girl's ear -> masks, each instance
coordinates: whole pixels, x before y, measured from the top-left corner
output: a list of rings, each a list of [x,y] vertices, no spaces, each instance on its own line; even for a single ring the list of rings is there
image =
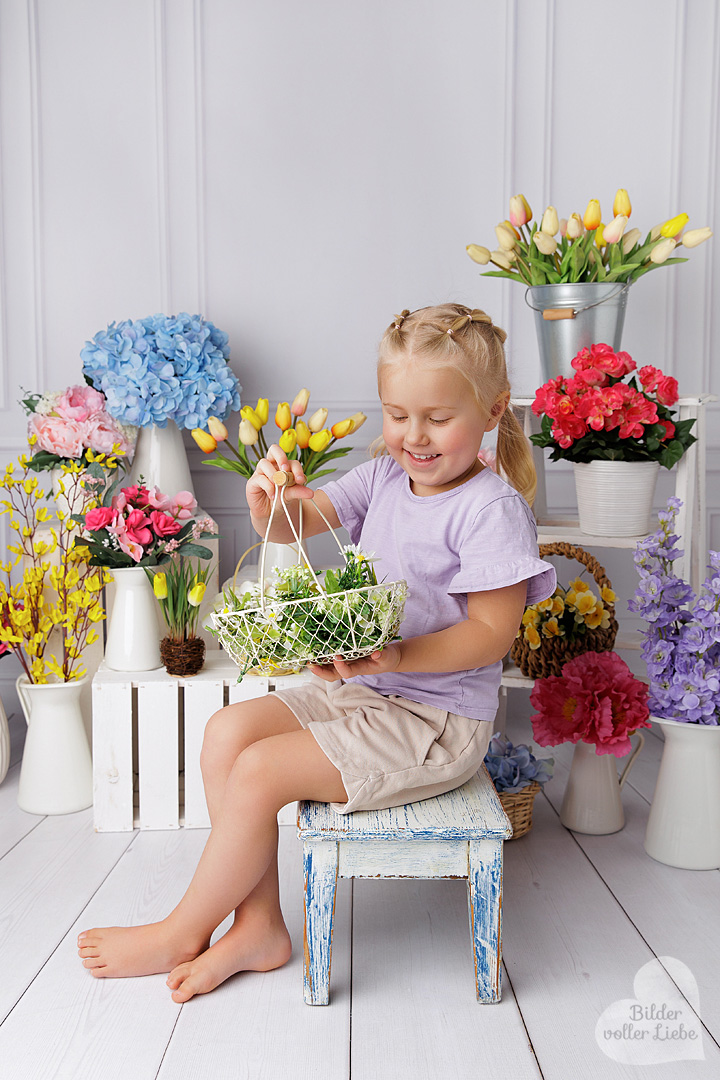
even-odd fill
[[[499,423],[509,404],[511,395],[510,391],[506,391],[497,398],[491,410],[489,419],[485,431],[493,430]]]

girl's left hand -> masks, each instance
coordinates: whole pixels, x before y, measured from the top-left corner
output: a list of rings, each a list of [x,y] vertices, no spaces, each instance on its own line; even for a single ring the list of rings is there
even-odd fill
[[[334,682],[340,679],[346,680],[361,675],[374,675],[397,671],[401,657],[401,647],[397,644],[389,644],[382,649],[374,651],[369,656],[350,661],[344,661],[337,656],[332,664],[322,665],[308,665],[308,670],[326,681]]]

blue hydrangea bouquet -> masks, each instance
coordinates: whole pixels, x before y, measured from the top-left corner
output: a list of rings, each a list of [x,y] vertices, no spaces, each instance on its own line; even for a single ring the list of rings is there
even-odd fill
[[[553,773],[554,758],[536,759],[529,747],[525,744],[514,745],[497,731],[490,742],[484,763],[497,791],[504,810],[513,828],[512,840],[520,837],[530,830],[532,823],[533,798]]]
[[[122,423],[145,427],[151,425],[164,428],[171,419],[181,428],[193,429],[205,427],[210,416],[223,418],[232,410],[240,409],[240,384],[225,359],[229,356],[228,335],[200,316],[183,313],[176,316],[158,314],[141,319],[112,323],[86,343],[81,352],[85,379],[105,395],[107,412]]]
[[[647,665],[650,688],[648,703],[651,713],[659,717],[688,723],[716,726],[720,723],[720,551],[710,551],[708,573],[699,597],[692,587],[673,571],[673,562],[684,553],[676,546],[679,538],[673,531],[676,514],[683,504],[679,498],[671,497],[666,511],[659,514],[660,526],[656,532],[638,543],[634,558],[641,579],[633,597],[628,604],[629,609],[641,615],[648,625],[643,631],[642,655]]]

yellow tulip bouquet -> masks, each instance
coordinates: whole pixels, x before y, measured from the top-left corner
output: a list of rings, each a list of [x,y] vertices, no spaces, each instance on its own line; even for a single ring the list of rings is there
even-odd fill
[[[193,570],[192,560],[175,554],[164,570],[145,568],[146,573],[153,586],[154,593],[158,601],[169,633],[160,643],[160,654],[166,669],[170,674],[187,676],[195,674],[201,669],[205,654],[205,643],[197,635],[197,626],[200,606],[204,598],[208,579],[213,569],[208,566],[201,568],[199,560]]]
[[[9,514],[9,526],[17,535],[17,542],[7,546],[14,558],[0,564],[7,581],[0,581],[0,639],[18,658],[28,679],[37,684],[47,683],[51,675],[63,682],[78,680],[86,674],[81,658],[84,647],[98,639],[95,625],[106,618],[100,594],[109,577],[104,569],[88,566],[86,549],[75,543],[79,525],[67,514],[57,507],[53,517],[42,501],[52,497],[52,488],[43,491],[36,475],[31,474],[33,460],[21,454],[19,474],[12,462],[0,477],[0,486],[9,496],[0,501],[0,513]],[[67,499],[88,509],[95,505],[97,487],[104,486],[103,469],[118,467],[115,459],[88,451],[89,464],[73,462],[62,465],[61,489]],[[49,652],[50,637],[57,627],[60,635],[58,655]],[[22,563],[22,578],[13,580],[13,569]]]
[[[326,428],[328,409],[320,408],[305,422],[302,418],[306,413],[311,392],[304,387],[298,393],[292,403],[280,402],[276,408],[274,420],[279,432],[278,444],[291,460],[300,460],[308,483],[332,472],[334,468],[322,468],[329,462],[345,455],[353,448],[349,446],[336,447],[337,442],[359,429],[367,418],[361,411]],[[231,443],[226,426],[215,416],[208,419],[208,432],[198,427],[192,431],[192,436],[202,451],[216,455],[203,463],[238,472],[248,479],[253,475],[258,460],[268,453],[268,443],[274,441],[263,430],[269,418],[269,399],[260,398],[255,408],[248,406],[242,407],[237,448]],[[222,447],[228,447],[232,456],[225,455]],[[248,455],[251,449],[255,460]]]
[[[639,228],[626,231],[632,209],[627,190],[618,189],[613,205],[613,220],[603,225],[599,199],[590,199],[583,217],[578,212],[560,220],[555,206],[548,206],[539,224],[532,220],[533,212],[523,194],[510,198],[509,218],[496,226],[497,248],[493,250],[478,244],[468,244],[466,250],[472,260],[481,265],[494,264],[498,269],[485,272],[483,276],[503,277],[531,286],[584,282],[630,283],[659,266],[688,261],[672,254],[678,248],[692,249],[713,235],[709,226],[684,231],[689,219],[686,213],[679,214],[652,228],[643,239]]]

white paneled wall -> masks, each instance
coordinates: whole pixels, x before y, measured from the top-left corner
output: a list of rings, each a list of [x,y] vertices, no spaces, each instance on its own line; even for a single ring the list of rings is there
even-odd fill
[[[333,420],[362,407],[370,415],[352,462],[378,430],[373,364],[377,341],[393,312],[451,298],[481,306],[509,330],[508,351],[512,378],[526,392],[540,381],[534,330],[520,285],[481,277],[464,252],[466,242],[493,243],[493,227],[507,212],[508,195],[523,190],[537,213],[551,200],[565,216],[597,195],[607,216],[616,187],[628,187],[641,229],[686,209],[693,225],[717,224],[720,10],[712,0],[456,0],[284,0],[263,4],[240,0],[0,0],[0,456],[7,460],[23,446],[24,419],[17,405],[20,386],[49,390],[80,379],[79,353],[85,340],[109,322],[158,312],[200,311],[229,333],[232,363],[244,387],[243,400],[290,398],[302,384],[313,388],[313,406],[333,402]],[[648,274],[631,290],[623,348],[679,377],[681,393],[720,392],[716,348],[720,237],[691,253],[689,264]],[[200,502],[222,523],[224,572],[252,540],[238,478],[204,466],[190,453]],[[720,442],[717,404],[710,425],[709,480],[711,545],[720,548]],[[566,509],[573,505],[571,474],[561,469],[552,488]],[[632,591],[630,571],[618,584]]]

